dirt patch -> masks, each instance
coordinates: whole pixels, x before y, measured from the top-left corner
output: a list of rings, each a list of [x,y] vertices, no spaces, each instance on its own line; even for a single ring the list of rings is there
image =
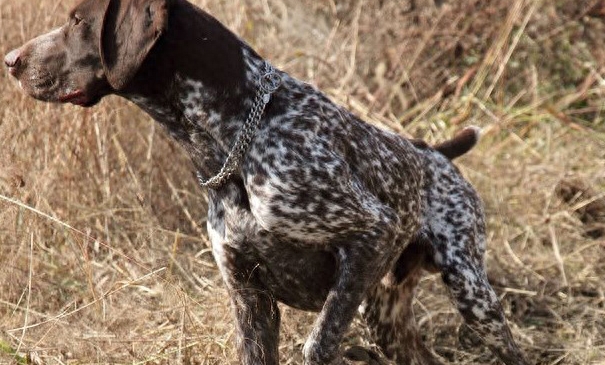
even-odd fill
[[[605,194],[602,190],[598,191],[586,181],[576,177],[577,178],[567,178],[561,181],[557,186],[556,191],[558,195],[566,204],[570,205],[570,209],[580,220],[585,226],[585,234],[594,239],[598,239],[605,236]]]

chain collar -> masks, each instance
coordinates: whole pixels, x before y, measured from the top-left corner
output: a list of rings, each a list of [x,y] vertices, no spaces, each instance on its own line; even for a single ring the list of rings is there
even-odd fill
[[[258,87],[253,106],[234,145],[229,153],[225,162],[218,174],[205,181],[198,172],[198,179],[201,186],[213,189],[217,189],[221,187],[239,168],[243,158],[249,147],[255,135],[266,106],[269,102],[272,94],[281,86],[282,82],[281,77],[271,64],[265,61],[263,66],[263,70],[257,82]]]

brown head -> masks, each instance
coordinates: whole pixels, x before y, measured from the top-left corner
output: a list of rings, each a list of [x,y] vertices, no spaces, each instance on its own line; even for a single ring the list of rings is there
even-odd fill
[[[169,0],[84,0],[71,11],[67,22],[62,26],[48,33],[33,39],[19,48],[8,53],[4,60],[10,74],[14,76],[27,94],[41,101],[71,103],[84,106],[95,105],[103,96],[123,89],[134,76],[145,58],[167,27]]]

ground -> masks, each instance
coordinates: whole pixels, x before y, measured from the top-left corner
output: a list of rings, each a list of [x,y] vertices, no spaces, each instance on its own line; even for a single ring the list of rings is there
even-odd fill
[[[605,0],[543,0],[417,0],[414,6],[405,1],[324,0],[202,0],[198,2],[281,68],[312,83],[368,121],[407,135],[440,142],[467,124],[484,128],[480,145],[457,163],[485,201],[489,233],[486,261],[489,277],[503,302],[516,339],[534,364],[605,364],[605,40]],[[0,363],[67,364],[178,364],[236,364],[233,341],[233,325],[226,295],[208,245],[205,229],[205,192],[196,185],[192,167],[182,151],[148,117],[126,102],[112,96],[93,109],[43,104],[25,97],[4,71],[0,81]],[[461,322],[436,276],[426,275],[419,290],[414,310],[427,344],[451,364],[498,363]],[[4,53],[63,21],[74,1],[0,0],[0,53]],[[302,345],[315,315],[283,307],[284,323],[281,348],[282,364],[300,364]],[[349,344],[363,343],[364,328],[357,322],[347,340]]]

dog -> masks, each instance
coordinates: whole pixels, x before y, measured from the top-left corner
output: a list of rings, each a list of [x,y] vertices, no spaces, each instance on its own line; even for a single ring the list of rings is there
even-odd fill
[[[450,161],[473,146],[478,136],[476,129],[465,130],[458,137],[434,148],[371,125],[329,100],[319,90],[275,68],[213,17],[185,0],[84,0],[71,11],[65,25],[30,41],[5,56],[5,65],[26,93],[39,100],[91,107],[111,93],[126,98],[144,110],[174,137],[192,158],[202,186],[208,188],[208,230],[215,258],[230,295],[235,318],[237,348],[242,365],[278,364],[278,343],[280,320],[278,301],[299,309],[320,312],[303,348],[304,365],[346,363],[339,346],[358,308],[383,352],[398,364],[438,364],[442,362],[423,343],[412,314],[413,292],[423,269],[440,273],[452,299],[467,323],[507,365],[528,364],[510,332],[498,298],[487,280],[482,260],[486,242],[484,216],[479,196]]]

